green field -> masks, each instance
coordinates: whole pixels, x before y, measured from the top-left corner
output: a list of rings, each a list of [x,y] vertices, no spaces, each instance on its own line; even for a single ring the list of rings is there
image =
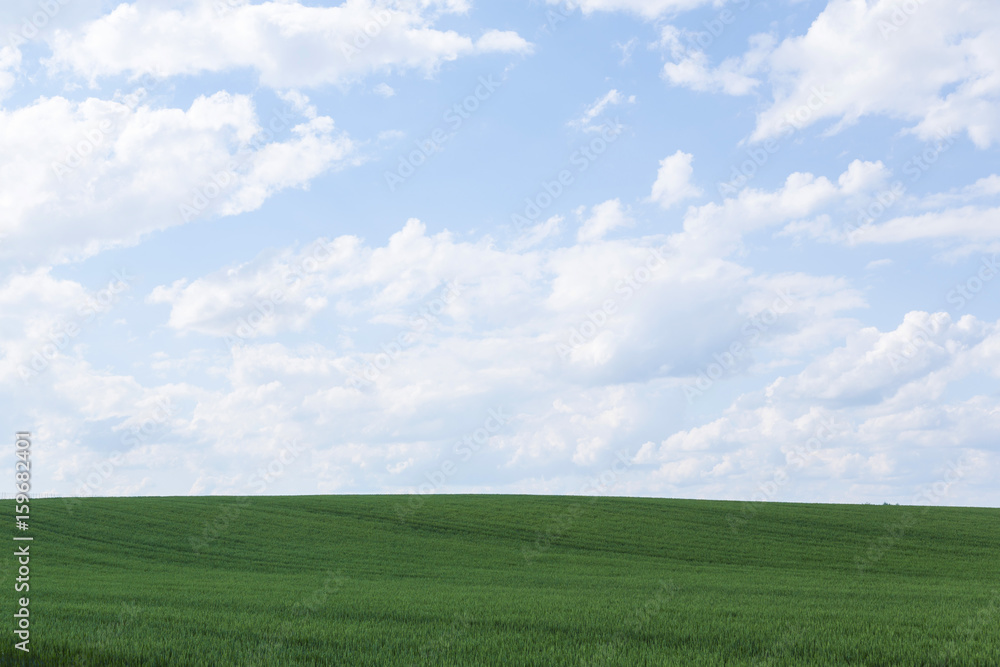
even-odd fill
[[[62,499],[31,500],[31,659],[14,649],[10,630],[0,652],[0,664],[66,665],[1000,665],[1000,509],[864,506],[542,496],[435,496],[406,510],[409,496],[194,497],[81,499],[71,507]],[[3,563],[6,591],[3,612],[13,630],[15,561],[9,548]],[[4,501],[10,517],[14,501]]]

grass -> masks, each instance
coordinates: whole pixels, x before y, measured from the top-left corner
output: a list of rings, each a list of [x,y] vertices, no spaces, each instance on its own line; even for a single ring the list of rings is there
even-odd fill
[[[524,496],[423,496],[414,508],[408,496],[300,496],[239,499],[218,497],[80,499],[71,507],[62,499],[32,500],[30,657],[14,649],[11,631],[0,648],[1,664],[78,665],[354,665],[1000,665],[1000,509],[744,503],[655,499]],[[11,630],[16,596],[11,586],[1,602]],[[17,566],[9,548],[2,563],[6,582],[12,581]]]

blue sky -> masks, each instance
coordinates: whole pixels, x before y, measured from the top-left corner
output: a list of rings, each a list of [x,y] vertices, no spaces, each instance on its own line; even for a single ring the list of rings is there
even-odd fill
[[[34,492],[81,496],[284,493],[588,493],[758,501],[877,502],[996,506],[1000,416],[997,254],[999,250],[1000,8],[991,2],[875,1],[578,0],[488,4],[464,0],[322,3],[189,0],[121,2],[11,2],[0,11],[0,310],[0,389],[5,429],[35,434]]]

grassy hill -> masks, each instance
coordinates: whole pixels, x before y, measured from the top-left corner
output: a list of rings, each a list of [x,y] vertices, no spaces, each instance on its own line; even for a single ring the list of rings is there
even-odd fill
[[[14,648],[11,631],[0,649],[0,663],[55,665],[774,665],[1000,665],[1000,509],[742,503],[653,499],[528,496],[421,496],[412,504],[409,496],[301,496],[297,497],[185,497],[32,501],[31,591],[32,651],[28,660]],[[15,560],[9,548],[2,562],[7,589],[1,610],[13,630]]]

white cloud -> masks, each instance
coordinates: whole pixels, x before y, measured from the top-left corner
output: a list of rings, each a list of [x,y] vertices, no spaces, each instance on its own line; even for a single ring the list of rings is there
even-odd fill
[[[785,226],[794,221],[802,220],[817,215],[843,198],[843,194],[837,186],[825,177],[799,172],[789,175],[781,188],[775,191],[768,191],[746,187],[739,191],[735,197],[728,197],[720,203],[711,202],[700,206],[689,208],[684,218],[684,236],[690,247],[702,247],[705,253],[725,253],[725,247],[732,251],[737,247],[744,235],[779,225]]]
[[[860,194],[864,195],[885,188],[891,176],[891,172],[881,161],[869,162],[854,159],[849,165],[847,170],[838,177],[838,184],[842,193],[847,196]]]
[[[431,73],[442,63],[473,54],[494,52],[529,53],[532,46],[512,31],[487,30],[477,41],[453,31],[436,30],[433,26],[437,13],[466,12],[468,3],[399,3],[389,8],[369,0],[351,0],[335,7],[312,7],[293,2],[266,2],[258,4],[239,4],[220,14],[209,0],[188,3],[173,9],[141,1],[120,5],[109,14],[78,27],[57,30],[51,38],[53,54],[47,65],[54,70],[71,70],[91,80],[122,73],[163,77],[250,68],[258,72],[262,84],[277,89],[312,87],[330,83],[349,83],[375,72],[418,70]]]
[[[947,313],[933,314],[910,312],[896,330],[885,332],[866,327],[847,337],[844,345],[815,360],[797,375],[779,378],[765,389],[739,397],[722,417],[698,427],[676,432],[657,445],[645,445],[639,457],[642,462],[659,464],[660,488],[665,491],[683,486],[706,486],[720,468],[724,469],[730,497],[759,497],[763,491],[765,500],[803,500],[834,489],[843,502],[890,500],[910,503],[951,465],[965,470],[934,502],[967,503],[989,492],[989,480],[997,463],[993,434],[1000,425],[1000,406],[995,397],[980,395],[962,399],[945,397],[948,386],[960,384],[985,368],[994,376],[1000,360],[1000,323],[981,322],[968,315],[954,322]],[[876,496],[891,488],[892,498]]]
[[[635,101],[635,96],[632,95],[627,98],[616,89],[612,89],[607,93],[588,106],[580,118],[571,120],[568,125],[577,129],[590,132],[600,130],[604,125],[593,123],[594,119],[600,117],[609,106],[627,103],[632,105]]]
[[[24,374],[17,371],[23,366],[30,367],[33,357],[40,356],[36,363],[42,370],[49,364],[48,358],[61,350],[69,351],[75,340],[66,334],[66,329],[75,324],[79,327],[86,316],[92,313],[96,316],[100,311],[94,307],[93,296],[81,285],[74,281],[52,278],[50,269],[37,269],[29,273],[9,275],[0,286],[0,309],[7,313],[17,313],[16,317],[5,317],[0,325],[0,347],[4,353],[0,357],[0,383],[18,387]]]
[[[793,175],[802,185],[815,179],[813,194],[822,196],[817,199],[806,198],[802,203],[807,203],[781,231],[780,235],[803,236],[826,242],[850,244],[902,243],[925,240],[949,242],[952,247],[938,258],[944,258],[996,250],[995,245],[1000,238],[1000,228],[995,224],[1000,208],[970,205],[947,208],[952,204],[996,197],[999,180],[994,176],[982,178],[971,185],[944,193],[932,193],[918,197],[907,195],[902,181],[893,181],[892,172],[881,163],[854,160],[838,178],[836,186],[822,178],[816,179],[810,174]],[[751,189],[745,188],[735,197],[727,198],[721,206],[710,203],[705,210],[716,216],[722,208],[739,209],[738,201],[760,199]],[[746,224],[757,214],[747,212]],[[778,216],[790,217],[790,209]],[[764,198],[773,198],[776,193],[771,193]],[[928,212],[929,208],[940,209]]]
[[[579,9],[586,15],[596,12],[625,12],[635,14],[643,18],[651,20],[666,15],[671,15],[712,3],[715,0],[547,0],[549,4],[562,4],[570,9]]]
[[[871,261],[866,264],[866,270],[872,270],[890,266],[893,264],[893,260],[886,258],[875,260]]]
[[[293,439],[307,447],[294,480],[281,478],[267,492],[399,490],[443,458],[457,459],[454,443],[481,426],[488,410],[503,407],[513,418],[444,489],[572,491],[572,475],[590,475],[623,451],[656,438],[641,451],[640,466],[625,488],[630,493],[747,498],[754,492],[763,463],[804,475],[781,490],[780,499],[863,499],[890,474],[927,480],[936,472],[912,451],[929,452],[943,438],[949,455],[974,457],[982,471],[981,499],[997,467],[984,442],[998,428],[996,398],[947,390],[979,372],[997,375],[1000,324],[912,312],[895,331],[880,332],[841,315],[866,305],[861,294],[844,278],[798,274],[763,275],[728,258],[745,235],[810,221],[883,187],[890,175],[883,164],[855,160],[834,178],[795,172],[775,191],[747,188],[722,201],[688,208],[680,234],[607,239],[632,222],[619,198],[584,209],[576,239],[558,236],[564,220],[554,215],[503,250],[488,237],[469,243],[410,219],[384,243],[346,235],[312,246],[280,249],[200,277],[179,275],[149,292],[146,302],[161,307],[170,332],[243,337],[244,344],[202,350],[198,337],[183,354],[155,354],[148,367],[160,380],[197,367],[220,382],[212,388],[176,382],[157,386],[89,366],[82,347],[68,347],[57,357],[43,386],[55,400],[37,413],[53,446],[47,462],[69,485],[102,458],[77,426],[111,420],[115,434],[139,423],[156,396],[169,395],[181,407],[155,441],[134,449],[105,493],[245,492],[249,476]],[[148,152],[173,175],[190,156],[187,139],[221,162],[260,125],[250,102],[222,94],[185,109],[124,111],[110,102],[40,101],[30,109],[49,120],[95,120],[118,112],[126,122],[107,138],[105,161],[143,170]],[[336,143],[331,120],[317,115],[306,96],[292,90],[283,97],[306,117],[291,140],[255,151],[254,169],[211,212],[239,211],[353,154],[327,152]],[[789,289],[794,293],[790,309],[761,335],[732,376],[786,376],[738,399],[722,417],[692,428],[662,408],[684,398],[680,389],[736,341],[746,341],[745,327]],[[75,282],[54,279],[44,270],[0,282],[0,308],[26,314],[0,326],[0,385],[19,391],[14,365],[60,316],[71,316],[88,292]],[[690,189],[691,156],[679,151],[661,162],[651,198],[672,203]],[[832,417],[836,435],[802,468],[788,468],[790,453]],[[457,299],[433,311],[428,308],[450,280],[462,286]],[[326,334],[321,343],[279,337],[315,326]],[[98,245],[121,243],[129,235],[113,225]],[[985,179],[968,190],[969,196],[990,196],[992,181]],[[50,225],[28,206],[19,219]],[[414,315],[425,310],[435,317],[418,330]],[[15,115],[12,133],[32,126]],[[925,328],[933,331],[926,344],[913,345]],[[14,227],[18,244],[35,241]],[[842,487],[815,487],[818,477]],[[43,164],[59,151],[44,149]],[[400,346],[400,332],[416,334]]]
[[[67,437],[80,430],[79,420],[102,420],[128,416],[144,406],[151,396],[161,393],[144,389],[133,378],[115,377],[96,370],[83,358],[87,348],[86,341],[99,332],[100,319],[120,306],[134,286],[127,271],[111,275],[106,283],[89,290],[76,281],[52,277],[52,269],[44,268],[29,272],[12,274],[0,283],[0,309],[18,316],[4,318],[0,330],[0,391],[46,407],[35,412],[49,412],[47,418],[38,420],[40,429],[61,431]],[[58,465],[59,456],[54,456],[53,469]],[[52,444],[60,445],[57,437]]]
[[[578,242],[583,243],[600,240],[609,232],[622,227],[630,226],[632,221],[623,208],[619,199],[615,198],[592,207],[590,217],[583,221],[577,235]]]
[[[714,68],[709,65],[708,58],[703,51],[682,45],[680,39],[681,31],[672,26],[667,26],[662,31],[661,44],[670,50],[675,62],[667,62],[663,69],[663,76],[675,86],[682,86],[703,92],[719,92],[731,95],[744,95],[750,93],[760,84],[760,80],[753,76],[760,68],[762,63],[773,48],[773,39],[766,35],[758,35],[751,38],[749,51],[742,56],[727,58]]]
[[[380,142],[394,142],[399,140],[406,136],[404,131],[391,129],[380,131],[376,138]]]
[[[542,222],[530,228],[514,241],[511,248],[518,251],[534,247],[547,239],[557,236],[560,232],[560,226],[564,220],[563,216],[553,216]]]
[[[624,43],[616,43],[615,45],[622,53],[622,57],[618,64],[622,65],[628,64],[631,61],[632,55],[639,41],[637,37],[633,37]]]
[[[225,469],[240,469],[223,456],[232,451],[265,452],[281,433],[313,443],[311,458],[330,462],[314,483],[345,489],[355,484],[405,484],[386,470],[411,459],[406,469],[422,470],[462,437],[442,438],[442,423],[454,424],[454,414],[478,415],[500,405],[518,418],[479,455],[465,482],[494,490],[540,467],[583,469],[600,465],[640,427],[661,419],[662,401],[677,400],[677,379],[694,373],[734,340],[744,339],[743,326],[774,302],[776,292],[794,286],[798,293],[784,323],[769,330],[757,344],[763,355],[807,351],[838,310],[858,307],[858,295],[843,282],[798,275],[758,276],[734,263],[688,255],[668,240],[658,261],[649,249],[654,239],[601,240],[609,219],[623,220],[620,202],[610,200],[591,208],[593,234],[577,245],[498,250],[487,237],[476,243],[457,242],[447,231],[427,237],[425,226],[412,219],[383,246],[369,247],[350,235],[322,243],[326,250],[317,254],[313,246],[264,255],[246,264],[154,289],[148,301],[170,305],[169,327],[226,337],[255,307],[254,300],[283,285],[283,297],[244,342],[216,361],[232,386],[199,396],[185,431],[202,437]],[[272,339],[282,331],[300,329],[321,317],[340,334],[328,343],[290,346]],[[618,307],[596,334],[575,344],[573,335],[610,298]],[[461,286],[456,299],[437,309],[428,310],[450,280]],[[203,479],[205,490],[232,488],[232,480]],[[355,332],[367,322],[393,328],[383,333]],[[413,316],[426,310],[435,316],[419,327]],[[570,356],[561,356],[556,345],[573,345]],[[672,324],[690,321],[699,334]],[[623,278],[642,279],[631,289]],[[323,424],[338,423],[335,436]]]
[[[169,326],[180,332],[191,331],[217,336],[239,336],[249,342],[306,327],[318,317],[335,315],[343,324],[361,318],[405,328],[412,324],[408,314],[438,294],[450,280],[461,286],[459,300],[448,304],[439,317],[452,323],[435,329],[439,336],[462,335],[452,343],[473,346],[540,345],[537,354],[554,354],[555,344],[568,337],[567,332],[607,297],[617,300],[623,308],[599,335],[576,346],[572,363],[602,373],[623,363],[628,373],[652,371],[636,350],[662,355],[663,368],[697,364],[691,345],[701,350],[708,340],[719,340],[717,348],[725,348],[748,316],[767,308],[777,290],[794,288],[804,294],[803,317],[829,318],[832,313],[862,304],[846,284],[792,276],[754,279],[744,267],[688,251],[684,233],[662,240],[665,254],[658,260],[643,239],[603,240],[604,234],[629,222],[618,199],[593,206],[574,246],[537,249],[538,242],[553,235],[561,220],[550,218],[519,245],[500,252],[488,238],[474,244],[456,242],[447,231],[428,237],[423,224],[412,219],[382,247],[368,248],[357,237],[345,236],[297,250],[265,255],[250,262],[193,280],[184,279],[154,288],[147,301],[170,305]],[[682,332],[664,335],[665,322],[682,317],[700,318],[711,333],[695,341]],[[647,272],[645,288],[624,280],[640,269]]]
[[[783,134],[789,126],[804,127],[825,119],[836,120],[835,130],[867,116],[880,115],[915,122],[909,130],[924,140],[965,131],[977,147],[984,148],[1000,140],[1000,115],[997,111],[1000,94],[1000,54],[993,46],[1000,38],[1000,6],[990,0],[971,0],[963,4],[960,12],[948,3],[912,3],[913,12],[905,12],[897,0],[831,0],[804,35],[786,38],[775,46],[770,35],[755,36],[747,53],[711,69],[703,52],[682,47],[675,28],[666,29],[663,44],[671,49],[675,62],[667,64],[663,73],[673,84],[741,96],[753,91],[765,77],[771,87],[772,103],[759,114],[752,139],[758,141]]]
[[[377,94],[385,98],[389,98],[395,95],[395,90],[390,86],[384,82],[382,82],[375,86],[373,90]]]
[[[1000,176],[994,174],[979,179],[971,185],[960,188],[954,189],[947,193],[941,193],[924,197],[920,203],[921,207],[928,208],[940,208],[948,205],[969,203],[978,199],[986,199],[1000,195]]]
[[[528,42],[513,31],[490,30],[485,33],[476,41],[475,46],[476,51],[484,53],[492,52],[529,54],[533,52],[533,45]]]
[[[16,80],[15,74],[20,68],[22,56],[20,50],[8,45],[0,47],[0,101],[2,101],[13,87]]]
[[[927,239],[950,239],[961,238],[977,241],[985,241],[1000,239],[1000,228],[997,224],[1000,208],[987,208],[972,206],[963,207],[911,216],[901,216],[890,219],[883,223],[862,227],[852,239],[855,243],[899,243]]]
[[[241,492],[251,472],[293,439],[308,446],[294,484],[279,482],[268,491],[395,489],[443,455],[454,457],[454,442],[481,425],[488,409],[502,408],[513,416],[510,426],[490,439],[457,488],[540,490],[540,484],[569,492],[572,476],[601,467],[620,449],[633,449],[637,431],[665,427],[662,404],[680,399],[679,382],[696,373],[735,340],[745,340],[744,326],[773,302],[777,292],[794,287],[796,296],[784,320],[763,334],[752,352],[762,360],[809,354],[846,326],[836,313],[864,304],[846,281],[793,274],[766,277],[720,257],[687,251],[699,241],[685,232],[668,237],[605,240],[606,233],[629,222],[619,199],[593,205],[575,244],[553,247],[540,241],[555,238],[561,220],[552,217],[528,233],[520,247],[499,251],[488,236],[475,243],[456,241],[448,231],[428,236],[424,224],[411,219],[383,245],[368,245],[354,235],[272,253],[203,277],[181,278],[151,290],[147,302],[169,306],[168,326],[176,332],[243,337],[225,353],[194,348],[185,356],[157,355],[149,365],[159,378],[201,367],[226,382],[213,389],[180,384],[146,387],[131,377],[98,372],[68,350],[55,361],[49,389],[69,418],[43,415],[65,460],[57,467],[71,481],[100,459],[73,429],[76,420],[111,420],[120,425],[141,419],[141,402],[166,392],[180,407],[160,437],[131,453],[134,465],[117,473],[113,488],[160,492]],[[777,197],[779,210],[795,212],[815,198],[816,179],[798,178]],[[331,335],[322,343],[289,344],[276,338],[284,332],[306,330],[320,319]],[[671,466],[671,479],[687,479],[701,464],[692,456]],[[461,286],[457,298],[436,309],[428,309],[450,280]],[[64,290],[69,303],[83,294],[77,285],[50,283],[46,290]],[[635,493],[655,491],[659,481],[643,476],[629,488]],[[590,337],[574,340],[594,318],[605,323]],[[530,474],[552,469],[548,482],[532,482]],[[13,283],[2,295],[32,294]],[[154,461],[158,472],[152,479],[140,460]],[[609,299],[616,305],[614,314],[599,314]],[[751,198],[735,216],[755,210]],[[9,337],[13,344],[27,333],[15,330]],[[193,447],[200,453],[193,459],[182,454]],[[382,326],[375,335],[358,327]],[[556,345],[573,346],[567,357]],[[691,220],[707,213],[692,208]]]
[[[316,106],[311,104],[308,96],[297,90],[278,91],[277,96],[288,104],[297,113],[304,116],[309,119],[314,119],[318,116]]]
[[[306,185],[312,178],[335,165],[344,164],[353,154],[353,143],[323,115],[300,123],[290,114],[265,121],[288,126],[292,136],[283,141],[256,144],[255,137],[262,128],[249,97],[221,92],[194,100],[188,109],[154,108],[127,100],[112,101],[90,98],[76,103],[60,97],[44,98],[16,110],[0,110],[0,179],[4,184],[0,199],[5,214],[0,229],[7,241],[0,246],[0,257],[25,262],[63,262],[91,256],[107,248],[133,245],[146,234],[202,217],[234,214],[257,209],[277,190]]]
[[[964,244],[963,254],[989,251],[1000,237],[1000,228],[995,224],[1000,208],[971,205],[909,215],[899,215],[906,210],[924,211],[929,204],[992,195],[993,180],[987,177],[953,195],[932,194],[921,198],[898,196],[889,215],[887,207],[871,208],[888,190],[892,174],[881,162],[853,160],[834,183],[825,177],[807,173],[792,173],[780,189],[769,191],[746,187],[718,203],[712,202],[691,208],[684,216],[684,232],[689,250],[699,245],[708,253],[721,253],[723,248],[736,249],[744,235],[779,226],[778,235],[803,236],[827,242],[851,244],[900,243],[923,240],[941,240]],[[859,210],[867,219],[869,210],[876,214],[872,222],[858,226]]]
[[[672,155],[660,161],[656,180],[652,186],[651,199],[664,208],[668,208],[685,199],[699,197],[703,191],[689,181],[693,172],[692,164],[693,155],[679,150]]]

